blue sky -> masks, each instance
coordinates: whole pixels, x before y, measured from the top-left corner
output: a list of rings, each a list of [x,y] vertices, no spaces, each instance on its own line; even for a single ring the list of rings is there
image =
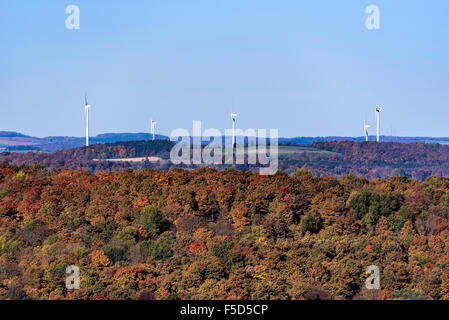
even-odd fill
[[[383,133],[405,136],[449,136],[449,17],[449,1],[371,0],[319,0],[309,1],[287,0],[140,0],[117,1],[95,0],[1,0],[0,5],[0,130],[11,130],[37,136],[62,135],[82,136],[84,132],[83,96],[86,91],[91,103],[91,135],[109,132],[148,132],[151,117],[158,121],[158,132],[168,134],[175,128],[191,129],[193,120],[203,120],[203,128],[216,128],[223,130],[232,126],[229,114],[234,101],[240,128],[278,128],[281,136],[361,135],[364,118],[372,125],[371,135],[375,133],[374,110],[377,104],[384,107],[382,117]],[[365,25],[365,8],[372,3],[380,8],[380,30],[366,30]],[[79,5],[81,15],[80,30],[66,30],[66,5]]]

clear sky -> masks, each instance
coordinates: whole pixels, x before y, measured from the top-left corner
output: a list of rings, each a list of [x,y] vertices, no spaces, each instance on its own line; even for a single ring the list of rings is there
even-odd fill
[[[0,130],[9,130],[37,136],[62,135],[82,136],[84,132],[84,91],[91,101],[91,133],[124,132],[148,132],[150,117],[158,120],[158,133],[169,134],[173,128],[191,129],[193,120],[203,120],[203,127],[222,129],[231,127],[230,112],[234,101],[238,127],[244,128],[278,128],[281,137],[338,135],[361,136],[364,118],[372,125],[371,135],[375,133],[374,110],[377,104],[385,108],[382,115],[383,133],[405,136],[449,136],[449,0],[393,0],[309,0],[119,0],[1,0],[0,5]],[[80,30],[66,30],[66,7],[72,3],[80,7]],[[380,30],[369,30],[365,27],[366,7],[372,4],[380,8]]]

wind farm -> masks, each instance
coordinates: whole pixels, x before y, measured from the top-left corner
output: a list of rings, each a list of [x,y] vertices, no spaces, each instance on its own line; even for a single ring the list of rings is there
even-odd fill
[[[234,111],[234,105],[232,105],[232,110],[230,114],[231,122],[232,126],[231,143],[232,147],[236,148],[236,138],[237,140],[236,131],[236,123],[237,115]],[[84,107],[86,119],[86,132],[85,139],[86,141],[85,146],[89,146],[89,110],[91,107],[87,100],[87,95],[85,95],[85,105]],[[376,106],[375,110],[376,122],[376,142],[380,142],[381,135],[380,120],[380,113],[382,112],[382,108]],[[156,140],[156,126],[157,122],[151,118],[150,123],[150,133],[152,141]],[[363,125],[363,132],[366,143],[369,141],[369,129],[372,125],[367,124],[366,120],[364,120]],[[161,136],[162,139],[168,139],[168,136]],[[428,138],[423,138],[423,141],[430,139]],[[413,141],[420,141],[418,137],[418,140]],[[341,138],[337,140],[342,140]],[[328,138],[328,140],[332,138]]]

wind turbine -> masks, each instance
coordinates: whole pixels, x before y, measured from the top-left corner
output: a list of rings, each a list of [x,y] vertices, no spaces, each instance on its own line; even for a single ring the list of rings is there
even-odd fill
[[[232,110],[231,114],[232,126],[232,147],[234,147],[236,143],[235,140],[235,125],[237,114],[235,114]]]
[[[380,140],[380,113],[382,110],[382,109],[377,107],[376,109],[377,115],[377,142],[381,141]]]
[[[366,120],[364,123],[364,131],[366,139],[366,141],[369,141],[369,137],[368,130],[370,127],[370,125],[366,124]]]
[[[152,138],[154,142],[155,139],[155,125],[158,123],[155,121],[151,120],[151,124]]]
[[[86,123],[86,147],[89,146],[89,109],[91,108],[91,104],[90,106],[87,99],[87,95],[85,95],[85,105]]]

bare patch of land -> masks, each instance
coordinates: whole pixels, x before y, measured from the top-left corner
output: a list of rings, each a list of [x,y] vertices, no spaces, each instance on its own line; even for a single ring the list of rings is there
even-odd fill
[[[305,146],[283,145],[279,145],[278,148],[278,154],[281,155],[287,155],[305,153],[310,154],[333,155],[337,154],[334,152],[327,151]],[[246,148],[245,149],[245,153],[250,154],[257,154],[258,150],[255,146],[250,146]],[[265,146],[266,150],[266,154],[267,152],[269,155],[270,147],[271,146]],[[237,150],[240,151],[242,150],[242,147],[237,147]],[[261,149],[261,146],[257,147]]]
[[[162,161],[163,159],[159,157],[156,157],[153,156],[149,157],[143,157],[125,158],[107,159],[92,159],[95,161],[101,161],[120,162],[134,162],[132,163],[148,161],[151,162],[155,162]]]

